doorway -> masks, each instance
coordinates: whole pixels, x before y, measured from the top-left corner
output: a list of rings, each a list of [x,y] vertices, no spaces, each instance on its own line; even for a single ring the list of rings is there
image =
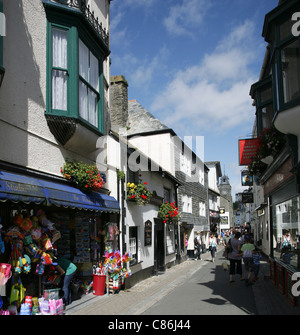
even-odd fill
[[[159,272],[164,272],[165,270],[165,226],[162,220],[155,217],[154,221],[155,225],[154,230],[154,242],[155,240],[154,247],[154,272],[155,274],[159,274]]]

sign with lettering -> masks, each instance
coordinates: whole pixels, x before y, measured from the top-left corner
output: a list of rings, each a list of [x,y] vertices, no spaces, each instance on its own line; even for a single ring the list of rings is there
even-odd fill
[[[259,140],[258,138],[254,138],[252,139],[245,139],[239,140],[239,165],[241,166],[245,166],[250,164],[252,159],[257,153],[257,152],[259,145]]]
[[[145,231],[144,229],[145,236],[145,240],[144,242],[145,246],[151,246],[152,244],[152,222],[149,220],[148,219],[145,223]]]
[[[253,200],[253,193],[249,192],[246,192],[242,193],[242,203],[251,203],[255,202]]]

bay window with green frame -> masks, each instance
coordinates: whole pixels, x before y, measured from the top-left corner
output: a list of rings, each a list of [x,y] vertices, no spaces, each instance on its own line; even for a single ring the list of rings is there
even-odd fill
[[[74,18],[74,22],[69,18],[65,20],[60,17],[52,21],[48,20],[47,39],[48,39],[47,52],[47,107],[46,114],[49,115],[74,119],[93,131],[102,134],[104,133],[103,74],[103,62],[105,58],[105,54],[99,45],[83,27],[81,22],[80,25]]]
[[[255,100],[256,104],[257,131],[257,135],[259,136],[263,129],[271,128],[273,117],[274,117],[273,102],[272,79],[271,75],[267,77],[252,85],[250,93],[251,97]]]
[[[275,107],[275,114],[281,111],[300,105],[300,39],[292,34],[292,29],[295,22],[291,20],[292,16],[295,11],[300,11],[300,5],[298,0],[289,0],[291,1],[284,2],[266,15],[263,33],[266,41],[270,43],[270,48],[274,90],[275,88],[276,99],[274,99]]]

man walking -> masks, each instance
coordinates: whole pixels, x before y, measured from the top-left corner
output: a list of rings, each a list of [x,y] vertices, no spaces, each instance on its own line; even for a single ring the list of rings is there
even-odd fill
[[[195,258],[195,261],[200,260],[201,260],[201,250],[202,240],[200,231],[198,231],[194,241],[195,247],[195,248],[197,251]]]

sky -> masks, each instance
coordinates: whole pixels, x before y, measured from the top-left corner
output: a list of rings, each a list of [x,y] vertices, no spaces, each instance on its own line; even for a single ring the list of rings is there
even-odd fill
[[[238,140],[251,137],[255,116],[255,109],[252,105],[253,101],[249,95],[251,85],[258,81],[267,45],[262,36],[262,32],[265,15],[278,5],[278,0],[112,0],[111,5],[110,29],[111,67],[111,75],[124,75],[128,83],[128,100],[135,99],[146,109],[183,139],[188,136],[194,139],[199,136],[204,136],[204,161],[220,161],[222,173],[228,175],[232,189],[233,201],[236,193],[248,189],[241,186],[241,172],[245,167],[239,166],[238,151]]]

